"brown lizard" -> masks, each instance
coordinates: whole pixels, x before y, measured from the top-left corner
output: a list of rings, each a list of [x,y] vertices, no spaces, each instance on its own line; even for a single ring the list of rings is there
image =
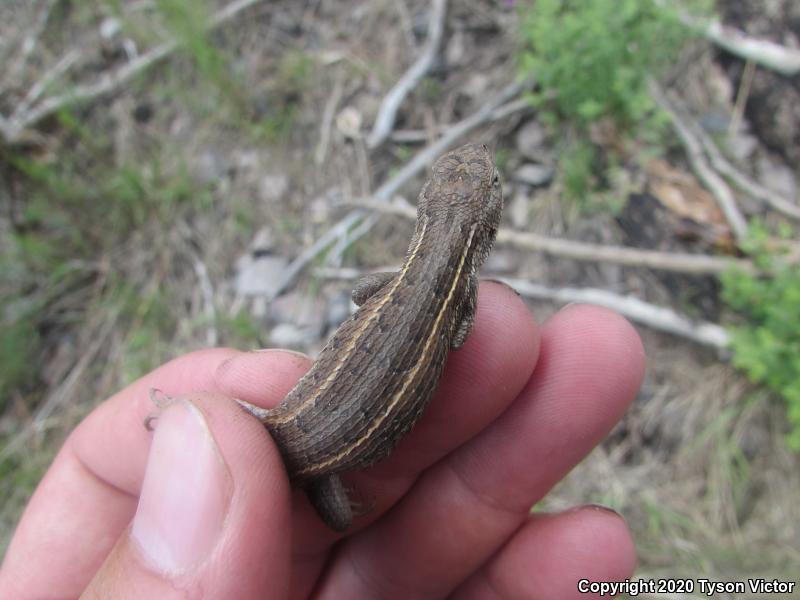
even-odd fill
[[[467,144],[438,158],[419,196],[416,227],[401,270],[368,275],[357,282],[352,296],[359,309],[337,329],[313,365],[275,409],[264,409],[241,402],[244,408],[259,418],[276,442],[293,485],[304,488],[313,506],[328,526],[339,532],[350,527],[354,512],[338,473],[366,467],[387,456],[403,436],[413,427],[436,390],[449,350],[462,347],[473,325],[478,284],[477,271],[489,253],[499,225],[503,201],[498,172],[485,145]]]

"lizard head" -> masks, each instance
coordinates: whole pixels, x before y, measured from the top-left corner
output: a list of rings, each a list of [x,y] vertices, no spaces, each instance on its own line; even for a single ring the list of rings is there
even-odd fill
[[[465,234],[473,225],[477,227],[474,238],[479,245],[477,252],[480,263],[488,254],[500,223],[503,204],[502,189],[498,171],[487,147],[483,144],[469,143],[443,155],[434,164],[431,178],[421,192],[418,207],[418,214],[427,216],[429,220],[445,223],[453,227],[459,227]]]

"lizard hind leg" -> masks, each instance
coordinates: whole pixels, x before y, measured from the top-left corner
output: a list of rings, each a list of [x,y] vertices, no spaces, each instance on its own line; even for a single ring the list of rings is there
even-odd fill
[[[353,517],[353,510],[345,487],[337,475],[328,475],[314,480],[306,487],[307,496],[315,510],[326,524],[332,529],[338,532],[346,531],[352,523]]]

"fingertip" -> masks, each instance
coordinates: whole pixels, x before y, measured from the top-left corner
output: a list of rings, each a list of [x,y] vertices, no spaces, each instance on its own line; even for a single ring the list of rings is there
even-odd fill
[[[532,516],[490,562],[484,574],[491,586],[502,597],[523,597],[536,599],[555,598],[566,599],[588,597],[577,588],[580,581],[622,581],[630,577],[634,571],[636,560],[635,549],[627,524],[619,515],[607,509],[594,506],[586,506],[556,514],[539,514]]]
[[[551,317],[546,324],[546,333],[555,336],[560,336],[567,343],[579,340],[575,347],[582,347],[598,358],[605,364],[614,365],[630,378],[630,384],[637,389],[643,380],[646,364],[646,356],[640,335],[630,321],[615,311],[603,307],[586,304],[570,304]]]
[[[563,421],[566,417],[576,430],[585,429],[588,422],[603,423],[603,428],[594,428],[599,431],[609,428],[618,420],[634,399],[643,380],[646,363],[644,349],[637,331],[627,320],[614,311],[591,305],[570,305],[551,317],[542,327],[542,347],[539,364],[532,380],[537,390],[538,397],[548,399],[553,417]],[[571,390],[569,406],[565,405],[564,390]]]
[[[285,397],[303,374],[310,368],[312,361],[308,356],[291,350],[267,349],[236,354],[218,365],[214,373],[215,388],[229,396],[265,407],[275,406]]]
[[[492,323],[498,322],[512,325],[515,330],[531,339],[533,342],[537,342],[538,327],[531,313],[523,299],[513,288],[503,282],[492,280],[481,281],[478,293],[478,309]]]
[[[445,373],[442,387],[457,389],[461,386],[468,387],[482,386],[496,390],[516,388],[518,392],[528,379],[537,363],[540,346],[540,333],[539,328],[523,300],[507,285],[494,281],[482,281],[479,289],[476,318],[474,327],[462,349],[451,353],[448,359],[448,369]],[[488,378],[489,384],[482,378]]]

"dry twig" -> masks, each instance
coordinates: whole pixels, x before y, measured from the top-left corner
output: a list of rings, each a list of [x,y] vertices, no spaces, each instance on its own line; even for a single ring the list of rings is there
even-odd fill
[[[593,288],[568,288],[554,289],[520,279],[499,278],[524,296],[532,298],[551,300],[567,303],[572,302],[586,303],[606,307],[649,327],[683,337],[704,345],[710,346],[719,350],[726,349],[730,340],[729,335],[723,327],[713,323],[694,320],[680,314],[669,308],[654,305],[632,296],[624,296],[605,290]]]
[[[711,167],[706,160],[701,145],[674,107],[670,103],[666,96],[655,81],[650,80],[650,94],[656,102],[669,116],[673,126],[685,149],[692,169],[709,190],[717,201],[730,226],[735,238],[740,241],[747,233],[747,222],[739,210],[734,197],[729,187],[725,182]]]
[[[702,33],[705,37],[731,53],[744,59],[749,60],[787,76],[792,76],[800,71],[800,49],[786,47],[770,41],[751,37],[740,30],[723,24],[717,19],[701,20],[682,10],[677,10],[676,14],[684,24],[691,29]],[[667,7],[667,2],[663,0],[657,0],[661,6]]]
[[[25,97],[17,107],[15,112],[24,113],[28,112],[30,108],[54,82],[70,68],[80,57],[80,53],[76,50],[70,50],[51,68],[46,71],[39,80],[30,89]]]
[[[367,147],[372,149],[381,145],[390,135],[396,119],[397,112],[403,101],[430,69],[434,62],[443,36],[447,0],[432,0],[428,28],[428,35],[424,49],[418,58],[385,96],[382,102],[372,130],[366,141]]]
[[[343,91],[343,85],[341,76],[337,76],[335,82],[333,90],[325,106],[320,125],[320,140],[316,148],[314,158],[316,165],[322,165],[326,158],[335,111],[341,99]]]
[[[202,308],[203,318],[206,323],[206,345],[210,347],[216,347],[219,342],[219,333],[217,327],[217,312],[214,300],[214,290],[213,286],[207,265],[194,250],[190,250],[193,269],[197,278],[198,286],[202,302]]]
[[[104,74],[96,82],[76,86],[65,93],[49,97],[24,110],[19,107],[7,118],[0,117],[0,134],[8,144],[16,143],[25,137],[25,131],[34,124],[64,108],[78,103],[92,101],[110,93],[146,69],[167,57],[179,47],[177,40],[168,40],[112,72]],[[225,23],[242,11],[262,0],[235,0],[212,16],[208,24],[209,29],[213,29]]]
[[[690,274],[719,274],[735,265],[746,271],[753,271],[753,266],[750,261],[699,254],[664,252],[621,246],[601,245],[549,237],[537,234],[506,229],[501,229],[498,233],[497,240],[500,244],[507,243],[519,248],[523,248],[561,257],[590,262],[605,262],[629,266]]]
[[[39,38],[44,30],[57,0],[44,0],[40,9],[32,26],[20,45],[18,52],[15,58],[11,60],[2,78],[6,85],[13,85],[14,80],[18,78],[24,69],[30,56],[36,48]]]
[[[513,98],[521,93],[529,85],[530,81],[516,81],[506,86],[497,96],[488,101],[484,106],[468,117],[449,127],[440,138],[420,151],[388,181],[381,186],[372,196],[372,202],[385,202],[392,198],[397,191],[409,180],[434,161],[441,154],[451,147],[455,142],[474,129],[485,123],[503,118],[515,111],[519,111],[529,107],[527,102],[520,103],[512,102]],[[514,111],[509,111],[506,103],[514,105]]]
[[[755,64],[749,59],[745,64],[740,84],[738,89],[728,130],[728,137],[733,138],[736,134],[741,126],[746,106],[751,92],[755,71]]]
[[[530,85],[530,81],[514,82],[507,86],[497,95],[470,116],[448,128],[442,137],[419,152],[391,178],[378,188],[364,204],[370,207],[388,203],[400,188],[458,140],[469,132],[483,124],[512,114],[506,107],[515,97]],[[266,301],[271,301],[286,289],[303,269],[316,257],[343,236],[347,235],[350,245],[367,232],[371,226],[357,227],[369,214],[365,208],[360,208],[349,213],[321,236],[290,263],[284,272],[282,279],[274,286],[272,295]],[[517,110],[522,110],[523,106],[515,103]]]
[[[668,308],[657,306],[630,295],[624,296],[600,289],[592,288],[567,288],[555,289],[521,279],[500,277],[495,280],[505,283],[524,296],[534,299],[570,303],[583,303],[606,307],[648,327],[683,337],[701,344],[723,351],[727,349],[729,342],[729,335],[725,329],[717,324],[691,319]],[[320,268],[315,270],[315,274],[326,279],[355,280],[368,272],[350,268]],[[376,271],[394,271],[399,267],[394,266],[377,269]]]
[[[118,313],[113,312],[108,315],[92,337],[92,341],[83,353],[65,378],[46,398],[35,415],[30,428],[31,432],[39,432],[44,430],[46,421],[55,410],[67,401],[75,397],[80,380],[105,344],[117,321]]]
[[[729,162],[717,147],[709,135],[697,123],[686,119],[685,124],[697,138],[700,142],[714,169],[715,169],[726,177],[737,187],[752,197],[765,203],[786,216],[795,219],[800,219],[800,206],[770,189],[751,179]],[[681,106],[682,113],[687,111]],[[673,97],[673,103],[678,104]]]
[[[708,23],[703,30],[706,37],[730,52],[746,60],[752,61],[787,76],[792,76],[800,71],[800,49],[790,48],[765,40],[749,37],[743,32],[732,27],[722,25],[719,21],[714,20]]]
[[[606,262],[623,265],[690,274],[718,274],[734,266],[751,272],[754,268],[750,261],[746,260],[698,254],[663,252],[620,246],[602,245],[550,237],[534,233],[501,228],[497,236],[497,243],[565,258],[590,262]],[[416,219],[416,211],[407,201],[395,199],[391,202],[376,203],[362,202],[357,205],[370,210],[401,216],[408,219]]]

